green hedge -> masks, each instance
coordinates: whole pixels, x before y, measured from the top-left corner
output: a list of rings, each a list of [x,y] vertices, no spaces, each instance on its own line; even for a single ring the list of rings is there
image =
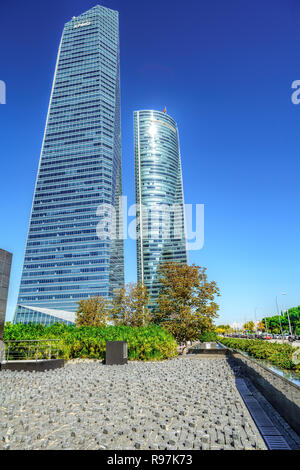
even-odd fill
[[[82,358],[104,359],[106,341],[112,341],[123,340],[128,342],[128,356],[129,360],[162,360],[172,358],[177,356],[177,344],[173,336],[160,327],[153,325],[146,327],[135,328],[127,326],[108,326],[103,328],[95,327],[84,327],[68,326],[58,323],[48,326],[30,324],[26,325],[18,324],[15,325],[7,323],[4,329],[4,340],[47,339],[55,338],[60,340],[58,343],[59,355],[65,359]]]
[[[209,331],[202,333],[199,338],[200,341],[203,342],[215,342],[217,340],[217,336],[215,332]]]
[[[270,343],[260,339],[254,340],[230,338],[217,337],[218,341],[224,345],[230,348],[246,351],[249,355],[259,359],[265,360],[281,368],[289,370],[294,370],[300,373],[300,365],[295,364],[292,359],[292,354],[297,349],[288,344]]]

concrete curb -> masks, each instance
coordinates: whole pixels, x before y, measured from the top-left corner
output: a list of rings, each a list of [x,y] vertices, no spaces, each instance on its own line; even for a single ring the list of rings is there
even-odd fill
[[[40,372],[55,369],[64,367],[64,359],[52,359],[48,360],[31,360],[9,361],[5,361],[0,364],[0,370],[23,371],[36,371]]]

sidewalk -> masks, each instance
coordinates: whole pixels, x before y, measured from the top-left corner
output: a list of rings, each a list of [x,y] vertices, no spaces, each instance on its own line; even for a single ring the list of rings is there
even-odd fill
[[[285,343],[283,344],[289,344],[294,347],[296,347],[294,348],[300,347],[300,341],[298,340],[299,341],[289,342],[288,340],[276,339],[271,339],[273,340],[268,340],[268,342],[281,344]]]

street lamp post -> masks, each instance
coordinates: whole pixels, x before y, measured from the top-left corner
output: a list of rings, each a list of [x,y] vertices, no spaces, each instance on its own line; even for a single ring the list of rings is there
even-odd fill
[[[283,335],[281,320],[281,314],[280,316],[279,311],[277,297],[276,295],[276,304],[278,316],[279,316],[280,328],[282,339],[283,340],[284,340]],[[281,295],[286,295],[286,293],[282,293]]]
[[[266,318],[265,319],[265,325],[267,334],[268,336],[268,330]]]
[[[288,319],[289,326],[289,330],[291,337],[292,335],[292,329],[291,325],[290,320],[288,309],[286,311]]]

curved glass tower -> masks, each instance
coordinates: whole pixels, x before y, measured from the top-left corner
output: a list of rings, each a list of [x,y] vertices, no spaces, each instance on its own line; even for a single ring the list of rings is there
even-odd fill
[[[54,309],[73,312],[77,309],[77,301],[96,295],[110,297],[113,289],[121,287],[124,281],[123,238],[121,232],[121,215],[118,202],[122,192],[121,177],[120,73],[119,66],[119,19],[116,11],[98,5],[65,24],[59,48],[34,195],[15,321],[26,322],[26,310]],[[113,240],[108,237],[105,229],[99,231],[99,207],[102,203],[114,207],[117,224],[117,237]]]
[[[180,152],[178,131],[176,122],[169,116],[163,112],[151,110],[134,111],[135,186],[136,196],[137,226],[137,276],[139,282],[143,282],[149,291],[151,298],[150,308],[155,306],[155,300],[159,291],[158,274],[157,269],[161,263],[172,261],[187,263],[184,211],[184,203]]]

